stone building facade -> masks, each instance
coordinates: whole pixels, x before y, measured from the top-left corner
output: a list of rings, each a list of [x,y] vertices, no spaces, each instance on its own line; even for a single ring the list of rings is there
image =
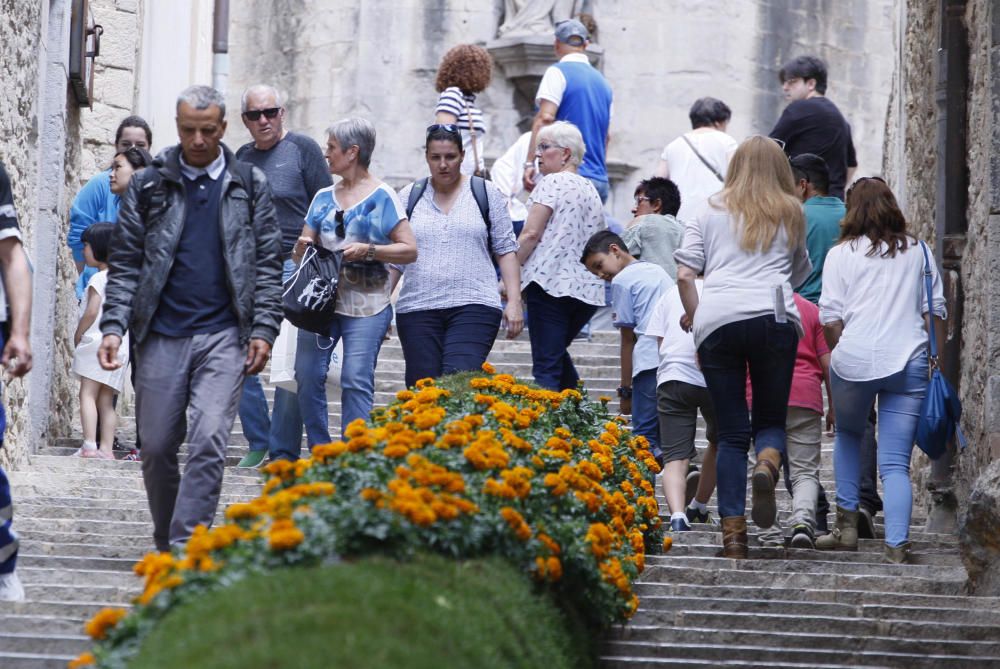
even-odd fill
[[[722,99],[734,110],[730,132],[737,138],[770,130],[784,106],[777,74],[782,62],[795,55],[815,52],[830,62],[829,94],[852,123],[863,175],[881,172],[884,123],[895,62],[894,13],[892,0],[831,2],[803,0],[791,3],[762,0],[738,0],[730,3],[590,0],[582,2],[554,0],[553,15],[568,6],[592,14],[598,23],[597,45],[603,50],[603,70],[615,92],[615,106],[609,151],[614,189],[608,209],[619,220],[629,216],[635,182],[651,173],[665,144],[690,127],[686,112],[694,100],[707,94]],[[372,166],[375,173],[397,187],[427,172],[422,153],[423,129],[432,121],[437,95],[433,85],[439,60],[447,49],[461,42],[493,46],[510,7],[547,3],[507,0],[365,2],[361,0],[246,0],[231,6],[229,104],[236,108],[242,90],[251,83],[268,82],[288,92],[289,126],[322,142],[325,128],[338,118],[356,114],[373,120],[380,135]],[[518,137],[530,112],[505,66],[496,66],[491,86],[477,99],[490,125],[484,142],[487,161],[497,158]],[[232,146],[250,138],[241,124],[232,124],[228,135]],[[538,39],[543,54],[553,61],[550,32]]]

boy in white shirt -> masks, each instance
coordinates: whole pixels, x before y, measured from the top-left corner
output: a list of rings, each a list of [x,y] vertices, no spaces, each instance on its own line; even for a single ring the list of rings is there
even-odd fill
[[[681,328],[680,321],[684,311],[678,290],[675,286],[661,297],[649,320],[645,333],[659,341],[659,364],[656,375],[659,428],[665,464],[662,479],[664,494],[671,512],[671,527],[673,531],[688,531],[692,522],[709,523],[707,504],[715,487],[716,425],[715,414],[706,383],[698,365],[693,335]],[[696,454],[695,442],[697,411],[702,413],[706,426],[706,437],[709,442],[696,492],[690,506],[685,509],[689,465]],[[700,296],[704,281],[697,279],[695,283]]]
[[[661,267],[652,263],[640,261],[630,255],[624,242],[617,234],[604,230],[594,234],[585,245],[581,260],[593,274],[611,283],[612,292],[613,324],[619,329],[621,338],[621,385],[618,390],[621,414],[632,414],[632,428],[634,433],[647,439],[652,454],[661,462],[656,399],[656,372],[658,364],[657,345],[655,340],[645,332],[653,310],[661,295],[675,284]]]

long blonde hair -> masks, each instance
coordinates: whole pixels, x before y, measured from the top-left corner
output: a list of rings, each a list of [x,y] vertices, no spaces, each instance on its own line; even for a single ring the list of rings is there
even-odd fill
[[[798,246],[805,236],[805,222],[801,204],[794,191],[794,178],[788,159],[779,145],[772,138],[756,135],[748,138],[741,143],[734,154],[729,165],[723,190],[712,198],[742,224],[740,247],[748,252],[760,252],[769,249],[780,227],[784,227],[790,249]]]

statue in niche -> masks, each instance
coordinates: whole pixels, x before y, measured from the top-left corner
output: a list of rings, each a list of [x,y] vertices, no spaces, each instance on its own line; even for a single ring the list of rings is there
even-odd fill
[[[591,3],[587,0],[504,0],[505,18],[497,33],[500,38],[511,38],[531,36],[552,36],[556,23],[576,16],[582,12],[588,11]]]

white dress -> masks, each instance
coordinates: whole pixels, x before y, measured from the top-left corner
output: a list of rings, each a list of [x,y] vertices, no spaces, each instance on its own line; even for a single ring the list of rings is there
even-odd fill
[[[77,376],[94,380],[112,388],[117,392],[121,392],[124,384],[128,361],[129,344],[128,333],[124,335],[118,354],[118,359],[122,366],[112,371],[105,370],[100,366],[97,355],[102,339],[100,328],[100,322],[103,312],[103,306],[108,275],[108,270],[102,270],[90,278],[81,306],[81,317],[84,312],[92,289],[100,296],[101,307],[95,320],[83,335],[74,352],[72,371]]]

